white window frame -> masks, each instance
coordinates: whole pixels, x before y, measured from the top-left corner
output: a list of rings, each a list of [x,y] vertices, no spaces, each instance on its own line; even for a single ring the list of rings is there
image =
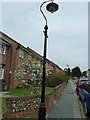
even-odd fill
[[[4,69],[2,68],[0,68],[0,79],[3,79],[4,71]]]
[[[0,53],[5,55],[6,47],[6,45],[0,44]]]
[[[23,59],[24,57],[24,50],[21,48],[19,48],[19,57]]]
[[[28,60],[31,60],[32,59],[32,55],[30,54],[28,54]]]

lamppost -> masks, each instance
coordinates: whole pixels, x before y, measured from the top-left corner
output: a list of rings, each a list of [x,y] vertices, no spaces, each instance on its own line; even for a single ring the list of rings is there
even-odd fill
[[[45,86],[46,72],[46,66],[45,68],[46,60],[46,56],[47,42],[47,37],[48,39],[47,33],[48,27],[47,23],[47,19],[45,15],[42,10],[42,6],[46,3],[51,1],[51,3],[49,3],[46,7],[46,8],[49,12],[53,13],[57,11],[59,7],[56,3],[53,2],[53,0],[49,0],[44,2],[40,5],[40,11],[42,14],[44,18],[46,23],[44,29],[44,38],[45,36],[44,41],[44,46],[43,61],[43,69],[42,84],[41,98],[41,102],[39,108],[39,120],[45,120],[46,116],[46,112],[45,99]]]

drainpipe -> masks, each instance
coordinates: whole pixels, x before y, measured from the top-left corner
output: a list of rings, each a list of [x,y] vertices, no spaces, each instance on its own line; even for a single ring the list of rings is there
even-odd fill
[[[11,76],[11,72],[12,60],[12,47],[11,45],[10,56],[10,63],[9,70],[9,74],[8,81],[7,90],[9,90],[10,86]]]

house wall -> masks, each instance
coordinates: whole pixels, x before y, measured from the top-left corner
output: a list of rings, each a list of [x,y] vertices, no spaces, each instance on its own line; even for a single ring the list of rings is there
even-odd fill
[[[3,56],[2,59],[2,60],[5,65],[4,70],[4,74],[5,86],[9,86],[9,78],[10,64],[11,55],[10,52],[11,51],[10,47],[6,46],[6,48],[5,55],[1,55]]]
[[[41,65],[42,63],[42,56],[37,53],[34,51],[30,49],[28,49],[23,46],[19,43],[14,40],[5,34],[1,32],[0,33],[0,38],[2,35],[2,38],[6,40],[6,41],[10,43],[10,46],[9,44],[8,46],[6,42],[6,52],[4,56],[3,54],[1,55],[0,53],[0,58],[2,58],[2,61],[1,62],[6,65],[4,69],[4,75],[3,79],[7,82],[5,82],[6,88],[14,88],[19,84],[17,80],[15,80],[15,71],[19,68],[17,67],[21,64],[24,64],[27,59],[28,61],[28,56],[29,54],[32,55],[31,58],[32,62],[33,60],[40,61]],[[58,68],[57,65],[49,61],[48,63],[49,69],[51,69],[53,71],[57,71],[59,70],[59,66]],[[19,50],[21,47],[24,51],[24,58],[20,58],[19,55]]]
[[[2,63],[4,63],[6,65],[4,69],[4,75],[3,79],[5,80],[5,84],[6,88],[13,87],[14,87],[15,83],[14,82],[14,72],[16,68],[16,64],[17,58],[16,60],[17,56],[17,49],[18,45],[17,42],[16,42],[12,39],[6,35],[2,33],[1,32],[0,34],[2,34],[2,38],[8,42],[12,44],[9,46],[6,44],[6,48],[5,55],[2,54]],[[3,44],[3,39],[2,42]]]

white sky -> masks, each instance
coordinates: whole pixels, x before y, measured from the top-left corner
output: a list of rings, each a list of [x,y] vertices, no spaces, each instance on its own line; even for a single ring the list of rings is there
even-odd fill
[[[0,0],[0,1],[5,2],[24,2],[22,1],[27,2],[42,2],[46,0]],[[59,1],[60,2],[89,2],[89,0],[53,0],[57,2]]]
[[[81,69],[83,71],[88,69],[88,1],[86,0],[60,0],[56,0],[53,2],[57,2],[59,6],[59,10],[55,13],[51,14],[45,10],[46,3],[43,7],[43,10],[48,20],[48,33],[49,39],[48,37],[47,54],[47,58],[51,60],[57,64],[62,68],[64,68],[68,65],[72,68],[79,66]],[[44,37],[43,32],[45,24],[45,21],[39,9],[40,6],[44,0],[33,0],[33,2],[30,1],[32,0],[2,0],[2,15],[0,14],[2,18],[0,21],[1,25],[0,24],[1,31],[2,31],[26,47],[30,47],[31,48],[40,54],[43,55],[43,45]]]

